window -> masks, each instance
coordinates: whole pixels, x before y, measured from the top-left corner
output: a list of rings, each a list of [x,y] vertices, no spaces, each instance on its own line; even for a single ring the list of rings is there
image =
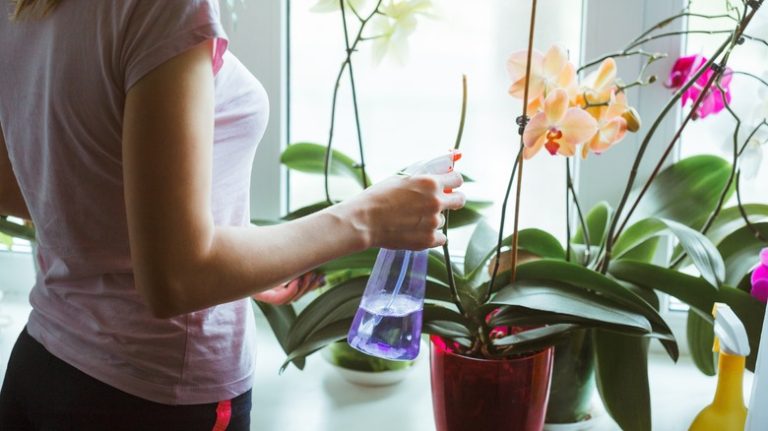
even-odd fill
[[[434,156],[453,147],[458,127],[461,97],[461,75],[468,75],[469,104],[460,170],[477,181],[464,187],[464,192],[473,199],[498,201],[495,206],[484,211],[492,225],[499,224],[501,203],[519,143],[515,118],[521,113],[521,102],[506,95],[510,83],[505,67],[508,54],[526,49],[529,5],[501,0],[470,2],[459,0],[441,0],[432,18],[420,17],[416,31],[409,37],[410,59],[402,66],[389,57],[377,66],[372,60],[370,43],[363,43],[353,58],[368,172],[374,180],[380,180],[413,162]],[[328,139],[332,90],[345,51],[340,13],[312,13],[310,1],[294,1],[291,6],[290,63],[290,134],[292,142],[312,142],[325,145]],[[526,163],[521,220],[522,227],[539,227],[562,237],[565,233],[565,168],[561,158],[537,157]],[[582,1],[540,1],[540,15],[557,24],[538,32],[535,47],[543,52],[553,43],[564,45],[575,62],[580,58]],[[342,79],[337,107],[334,147],[358,160],[358,153],[349,82],[346,76]],[[291,172],[289,206],[293,210],[325,199],[322,180],[316,176]],[[333,179],[330,193],[335,200],[346,197],[360,190],[352,180]],[[462,253],[472,229],[459,229],[451,237],[452,248]],[[357,19],[349,14],[350,32],[356,31]]]
[[[713,154],[721,156],[730,161],[732,157],[733,142],[732,135],[736,124],[732,116],[726,110],[692,123],[685,132],[681,149],[682,157],[700,154]],[[732,77],[731,89],[732,97],[731,107],[744,120],[738,137],[741,143],[753,131],[758,123],[768,117],[768,87],[753,77],[737,74]],[[758,155],[763,152],[768,144],[768,127],[763,127],[755,136],[754,144],[748,148],[752,156],[742,160],[741,194],[744,203],[759,202],[766,203],[764,184],[768,184],[768,153],[761,159]],[[744,45],[735,50],[729,62],[729,67],[736,71],[747,71],[756,72],[758,77],[768,81],[768,64],[765,60],[768,55],[768,44],[755,40],[746,40]],[[690,54],[700,53],[705,56],[710,56],[715,46],[721,42],[725,36],[718,34],[693,34],[688,36],[686,52]],[[698,0],[693,3],[693,12],[706,15],[718,15],[726,13],[724,2],[715,0]],[[748,34],[765,39],[768,35],[768,12],[763,8],[756,15],[748,30]],[[717,31],[728,27],[730,23],[725,19],[712,20],[703,18],[692,18],[689,23],[690,28],[711,31]],[[725,206],[731,206],[737,204],[734,196]]]

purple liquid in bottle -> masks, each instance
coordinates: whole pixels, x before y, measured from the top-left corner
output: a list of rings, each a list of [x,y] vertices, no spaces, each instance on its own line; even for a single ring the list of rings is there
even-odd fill
[[[350,346],[365,353],[385,359],[398,360],[413,360],[419,353],[426,274],[427,258],[427,251],[396,251],[382,249],[370,278],[360,306],[353,321],[347,340]]]

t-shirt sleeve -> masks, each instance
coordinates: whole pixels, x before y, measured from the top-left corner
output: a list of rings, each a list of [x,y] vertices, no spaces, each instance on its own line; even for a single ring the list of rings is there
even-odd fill
[[[124,73],[124,88],[126,92],[144,76],[165,62],[199,44],[208,40],[214,40],[212,56],[214,75],[223,65],[223,55],[227,48],[228,40],[220,21],[218,0],[134,0],[124,16],[121,60]]]

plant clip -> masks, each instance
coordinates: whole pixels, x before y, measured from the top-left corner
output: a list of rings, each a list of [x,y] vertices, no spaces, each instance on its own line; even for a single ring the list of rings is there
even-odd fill
[[[530,119],[527,115],[522,115],[516,118],[516,124],[519,126],[518,133],[522,136],[527,125]]]
[[[717,74],[721,74],[723,73],[725,69],[723,65],[716,63],[712,63],[710,66],[711,70]]]
[[[746,40],[745,37],[741,36],[737,41],[736,43],[739,45],[743,45],[744,44]]]

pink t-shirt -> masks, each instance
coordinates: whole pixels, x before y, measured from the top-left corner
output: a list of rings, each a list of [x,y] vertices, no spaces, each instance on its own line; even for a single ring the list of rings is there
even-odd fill
[[[269,105],[263,87],[226,48],[226,37],[220,24],[217,0],[63,0],[51,15],[44,19],[13,22],[5,19],[11,12],[11,2],[0,0],[0,119],[12,166],[37,229],[37,261],[40,270],[29,299],[33,307],[28,324],[29,333],[56,356],[97,379],[133,395],[165,404],[198,404],[233,398],[251,388],[255,349],[253,313],[250,300],[241,300],[167,320],[153,318],[134,286],[125,210],[121,149],[122,122],[126,92],[146,74],[169,59],[206,40],[215,39],[214,65],[216,98],[212,196],[213,217],[217,225],[247,225],[249,221],[249,189],[252,160],[267,123]]]

